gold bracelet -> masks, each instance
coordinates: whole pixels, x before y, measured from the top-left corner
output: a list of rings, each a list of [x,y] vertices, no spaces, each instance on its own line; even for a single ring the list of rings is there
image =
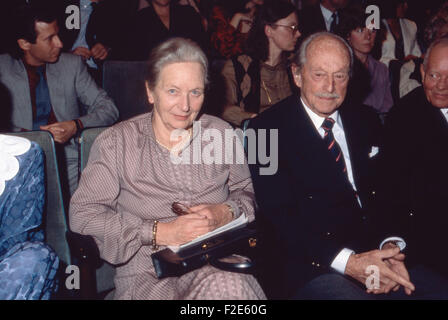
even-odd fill
[[[156,242],[156,238],[158,222],[160,221],[156,220],[155,220],[153,225],[152,232],[152,239],[151,243],[152,247],[152,250],[157,250],[158,248],[158,246]]]

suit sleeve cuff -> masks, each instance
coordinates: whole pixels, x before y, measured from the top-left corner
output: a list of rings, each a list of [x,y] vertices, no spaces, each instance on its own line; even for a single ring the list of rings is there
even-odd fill
[[[387,238],[381,242],[380,247],[379,246],[380,250],[381,250],[385,243],[392,241],[400,248],[400,251],[403,251],[406,247],[406,243],[403,238],[399,237],[389,237]]]
[[[354,251],[346,248],[343,248],[339,253],[333,261],[331,265],[331,269],[332,268],[339,273],[344,274],[345,274],[345,270],[348,260],[351,255],[355,253]]]

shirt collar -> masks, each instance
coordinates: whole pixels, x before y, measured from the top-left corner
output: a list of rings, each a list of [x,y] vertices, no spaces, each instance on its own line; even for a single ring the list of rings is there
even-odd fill
[[[321,3],[320,6],[320,7],[325,20],[328,22],[331,22],[332,18],[333,12],[324,7]]]
[[[316,129],[319,130],[324,121],[326,117],[322,117],[318,115],[309,108],[301,97],[300,98],[305,110],[309,116],[313,123]],[[340,125],[338,126],[342,127],[341,119],[338,110],[335,110],[329,117],[335,120],[335,124]]]
[[[444,116],[448,122],[448,108],[442,108],[441,111]]]
[[[22,60],[21,58],[23,64],[25,68],[28,72],[32,72],[36,73],[38,68],[40,67],[36,66],[32,66],[27,63],[23,57]],[[46,64],[43,65],[44,75],[46,72]]]

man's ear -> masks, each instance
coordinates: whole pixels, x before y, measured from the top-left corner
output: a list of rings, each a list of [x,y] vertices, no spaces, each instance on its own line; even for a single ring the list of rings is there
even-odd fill
[[[424,83],[425,77],[426,72],[425,72],[423,64],[421,64],[420,67],[420,71],[422,79],[422,83],[423,81]]]
[[[31,43],[24,39],[18,39],[17,42],[20,48],[24,51],[29,51],[31,46]]]
[[[152,93],[152,91],[149,87],[148,81],[145,81],[145,85],[148,98],[148,102],[149,100],[150,104],[154,104],[154,97]]]
[[[295,64],[292,64],[291,67],[291,72],[293,76],[294,83],[295,83],[297,87],[301,88],[302,82],[301,75],[299,67]]]

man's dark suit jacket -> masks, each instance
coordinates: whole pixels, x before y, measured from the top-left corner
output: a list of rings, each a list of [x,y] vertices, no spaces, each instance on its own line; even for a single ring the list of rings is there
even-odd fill
[[[128,43],[126,47],[126,53],[125,60],[147,60],[152,49],[167,39],[174,37],[182,37],[190,39],[197,43],[206,51],[207,47],[206,34],[202,24],[201,18],[191,6],[185,6],[179,5],[174,2],[170,3],[170,29],[168,30],[160,19],[154,9],[151,1],[148,1],[150,5],[134,14],[129,26]]]
[[[447,201],[448,197],[448,123],[439,109],[431,105],[426,98],[423,87],[418,87],[401,99],[398,105],[391,110],[386,123],[387,132],[384,152],[385,170],[385,184],[388,205],[385,220],[394,222],[394,227],[402,233],[408,245],[406,250],[407,258],[410,264],[421,263],[430,266],[447,275],[448,261],[446,238],[448,223]]]
[[[327,31],[325,21],[319,4],[307,7],[300,11],[299,12],[299,29],[302,35],[300,39],[305,39],[309,35],[316,32],[323,31]]]
[[[369,158],[373,146],[380,146],[380,125],[375,114],[370,109],[359,106],[355,108],[343,104],[339,109],[349,150],[354,177],[363,209],[359,205],[350,182],[337,167],[335,161],[302,105],[299,96],[292,95],[250,121],[250,129],[278,129],[278,172],[274,175],[259,175],[260,164],[250,164],[250,168],[259,209],[256,216],[257,225],[260,233],[259,240],[259,264],[260,272],[258,278],[269,298],[291,298],[302,285],[318,275],[331,271],[330,264],[343,248],[349,248],[359,253],[377,248],[383,237],[372,228],[373,218],[371,212],[375,206],[375,157]]]

